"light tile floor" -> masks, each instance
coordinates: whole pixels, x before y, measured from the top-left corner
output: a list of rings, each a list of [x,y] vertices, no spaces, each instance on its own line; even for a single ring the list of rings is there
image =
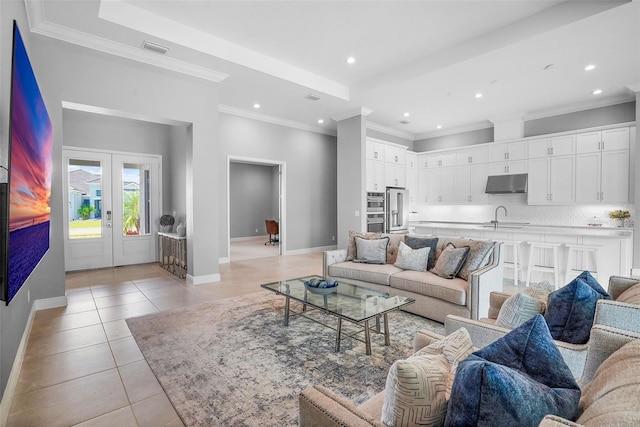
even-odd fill
[[[35,316],[15,394],[9,414],[8,426],[154,426],[182,426],[182,423],[142,355],[124,319],[193,304],[252,293],[260,290],[259,284],[294,277],[322,273],[322,254],[314,254],[241,260],[220,266],[221,281],[192,287],[155,264],[149,264],[98,270],[68,273],[66,277],[68,306],[40,311]]]

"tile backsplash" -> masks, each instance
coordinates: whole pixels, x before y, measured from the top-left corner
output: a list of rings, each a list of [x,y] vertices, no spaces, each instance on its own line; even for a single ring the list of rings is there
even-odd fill
[[[505,195],[489,195],[489,205],[422,205],[412,206],[413,212],[410,216],[410,221],[422,220],[431,221],[458,221],[481,222],[494,220],[495,208],[501,205],[508,209],[506,218],[502,209],[498,212],[498,221],[505,221],[526,222],[537,225],[551,225],[584,226],[590,223],[601,223],[605,226],[618,227],[618,222],[607,217],[610,211],[618,209],[629,210],[632,217],[624,223],[626,227],[632,227],[635,217],[634,204],[595,205],[545,206],[531,206],[527,204],[527,194],[507,194]]]

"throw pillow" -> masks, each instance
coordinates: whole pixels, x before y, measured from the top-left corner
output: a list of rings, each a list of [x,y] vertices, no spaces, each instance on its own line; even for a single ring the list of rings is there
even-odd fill
[[[422,349],[406,360],[398,360],[391,367],[387,377],[384,401],[381,420],[384,425],[397,427],[416,426],[441,426],[444,420],[454,376],[459,362],[467,357],[472,351],[472,344],[471,339],[466,329],[460,328],[445,338]]]
[[[349,231],[349,240],[347,248],[347,256],[346,261],[351,261],[356,258],[356,247],[355,238],[356,236],[361,237],[367,239],[373,239],[380,238],[380,233],[366,232]]]
[[[389,241],[388,237],[370,240],[356,236],[355,238],[356,244],[356,252],[357,258],[353,260],[356,262],[374,264],[386,264],[387,246]]]
[[[487,256],[496,243],[492,241],[470,241],[466,246],[470,247],[469,253],[461,269],[456,275],[464,280],[468,280],[470,274],[481,267]]]
[[[568,284],[556,291],[549,294],[547,308],[544,316],[554,339],[574,344],[583,344],[588,341],[595,314],[596,304],[599,299],[610,299],[610,297],[599,285],[595,286],[585,281],[578,276]]]
[[[456,248],[453,244],[449,243],[442,252],[438,258],[434,267],[431,272],[443,278],[450,279],[456,277],[469,253],[470,249],[469,247]]]
[[[564,361],[550,334],[542,316],[538,315],[495,342],[480,350],[475,352],[459,364],[454,381],[444,426],[488,426],[492,427],[537,426],[547,413],[571,420],[575,419],[581,392],[569,368]]]
[[[553,285],[546,281],[532,285],[521,292],[515,294],[506,299],[501,307],[496,320],[496,325],[510,329],[515,329],[538,314],[542,314],[545,312],[548,296],[554,289]]]
[[[627,303],[636,304],[640,305],[640,283],[632,286],[626,290],[621,294],[619,296],[616,301]]]
[[[427,271],[428,260],[430,249],[429,247],[418,249],[413,249],[401,241],[399,245],[398,255],[395,263],[394,264],[395,266],[404,270],[423,271]]]
[[[426,247],[430,247],[428,265],[427,270],[431,270],[435,265],[435,261],[436,251],[438,243],[438,237],[432,238],[420,237],[409,235],[404,236],[404,242],[413,249],[420,249]]]

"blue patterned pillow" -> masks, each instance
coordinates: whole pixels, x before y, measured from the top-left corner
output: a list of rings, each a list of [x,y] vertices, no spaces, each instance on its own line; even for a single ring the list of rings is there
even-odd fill
[[[569,368],[564,361],[551,336],[542,315],[538,315],[500,339],[473,354],[459,364],[454,381],[445,422],[446,427],[470,426],[505,427],[537,426],[546,414],[553,414],[573,421],[577,415],[581,392]]]
[[[552,336],[554,339],[574,344],[584,344],[589,340],[590,332],[594,319],[596,306],[598,299],[612,299],[608,294],[588,272],[583,272],[582,274],[563,287],[549,294],[546,311],[544,316]]]

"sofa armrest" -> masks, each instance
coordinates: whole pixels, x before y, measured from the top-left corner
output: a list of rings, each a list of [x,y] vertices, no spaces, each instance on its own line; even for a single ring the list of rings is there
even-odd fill
[[[338,250],[324,251],[323,256],[323,273],[325,279],[331,277],[328,273],[328,268],[330,265],[346,261],[347,255],[347,249],[336,249]]]
[[[497,319],[500,310],[505,301],[509,298],[512,294],[501,292],[494,292],[496,291],[490,293],[488,318],[493,320]]]
[[[608,288],[608,292],[615,301],[625,290],[626,290],[636,284],[640,283],[640,277],[636,277],[632,276],[631,277],[617,276],[610,276]]]
[[[603,325],[634,332],[640,332],[640,305],[607,300],[598,300],[594,320],[594,325]]]
[[[414,337],[413,345],[413,349],[414,353],[432,343],[440,340],[444,338],[444,336],[428,330],[422,329],[417,332]]]
[[[583,425],[578,424],[555,415],[546,415],[537,427],[567,427],[565,426],[574,427],[579,427]]]
[[[486,266],[469,274],[468,285],[467,306],[471,312],[471,319],[477,320],[488,315],[490,304],[490,292],[503,290],[503,262],[504,254],[502,250],[502,242],[495,242],[492,255],[492,262]]]
[[[349,401],[337,395],[327,388],[320,386],[312,386],[301,392],[299,396],[299,427],[306,427],[384,427],[381,422],[372,418],[362,411]]]
[[[482,348],[488,345],[507,334],[510,330],[496,325],[482,322],[453,315],[447,315],[445,322],[445,334],[448,335],[463,327],[469,332],[472,342],[475,347]]]

